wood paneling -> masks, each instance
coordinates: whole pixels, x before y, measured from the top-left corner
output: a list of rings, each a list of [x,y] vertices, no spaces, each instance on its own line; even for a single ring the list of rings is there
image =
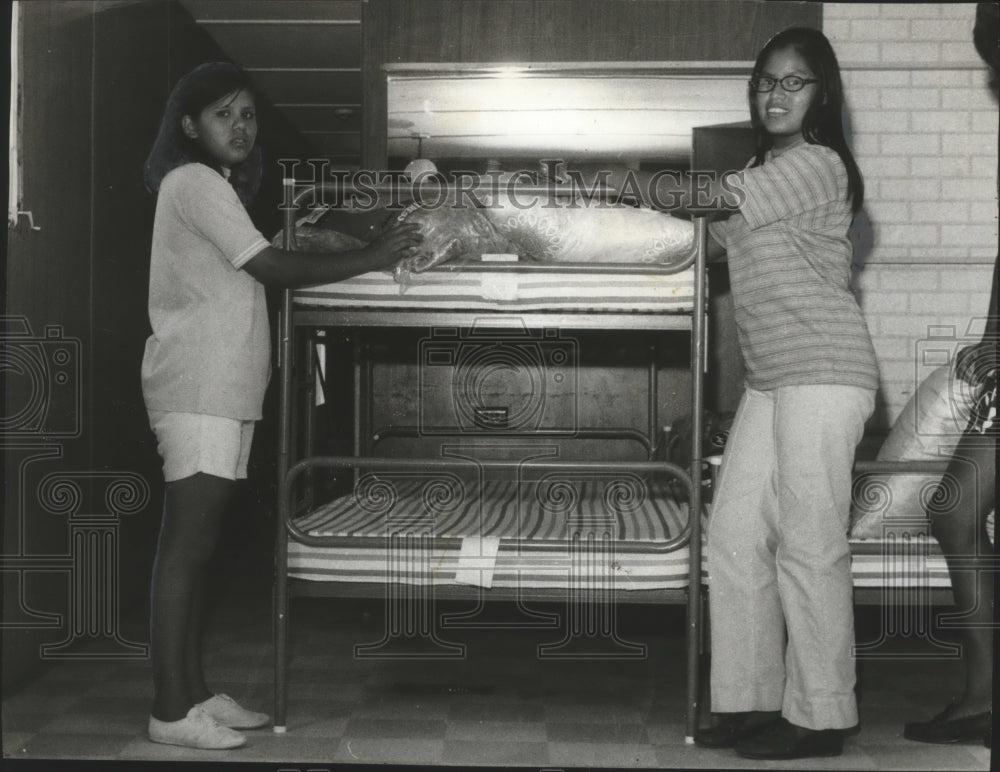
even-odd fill
[[[405,62],[660,61],[752,61],[768,37],[788,26],[821,26],[822,9],[818,4],[795,2],[761,2],[753,0],[514,0],[370,0],[362,6],[363,68],[367,144],[364,161],[372,168],[383,168],[386,162],[385,63]]]
[[[197,19],[234,20],[242,21],[275,18],[275,10],[278,5],[281,9],[281,18],[287,19],[321,21],[332,19],[355,19],[359,17],[363,0],[181,0],[181,4]]]
[[[309,22],[273,24],[262,22],[251,24],[205,24],[205,28],[222,50],[240,53],[240,65],[246,69],[274,67],[289,68],[347,68],[357,70],[360,60],[360,37],[356,24],[326,24]],[[283,54],[279,61],[276,57],[275,37],[280,37],[279,49]]]
[[[11,367],[11,357],[40,357],[51,366],[52,340],[35,345],[27,338],[4,341],[5,419],[9,419],[4,428],[4,557],[30,569],[35,555],[69,555],[69,525],[66,517],[45,512],[37,488],[45,474],[83,472],[91,468],[85,409],[93,390],[89,360],[93,350],[90,313],[91,229],[91,97],[93,18],[76,4],[21,3],[22,130],[23,191],[21,208],[31,212],[38,231],[29,230],[26,217],[8,232],[6,267],[6,313],[31,330],[33,339],[44,339],[47,332],[69,342],[68,391],[52,390],[52,370]],[[3,631],[4,689],[10,689],[35,674],[40,667],[39,645],[60,641],[66,627],[45,627],[44,615],[58,614],[67,619],[69,585],[65,571],[29,571],[4,573],[4,622],[17,628]],[[40,399],[42,414],[37,421],[22,412],[30,399]],[[67,433],[49,433],[54,408]],[[54,404],[53,399],[70,392],[81,397],[64,405]],[[4,335],[19,335],[8,318]],[[74,424],[82,433],[74,437]]]
[[[30,231],[24,218],[8,237],[7,314],[24,314],[39,331],[46,324],[62,324],[68,334],[87,338],[90,300],[81,290],[89,285],[91,142],[92,17],[79,15],[72,6],[55,3],[22,3],[22,137],[23,183],[22,208],[31,211],[39,231]]]
[[[153,554],[160,520],[162,481],[159,458],[144,405],[139,374],[146,339],[150,332],[147,315],[149,256],[155,198],[145,190],[142,174],[145,159],[156,135],[169,88],[169,29],[173,7],[168,1],[112,7],[94,16],[93,143],[93,244],[90,301],[93,329],[91,357],[94,389],[89,409],[89,436],[93,468],[110,472],[140,472],[147,481],[151,496],[146,510],[123,519],[119,532],[121,541],[120,570],[123,580],[122,603],[131,604],[147,595]]]
[[[562,458],[643,458],[643,447],[633,440],[573,439],[574,430],[588,428],[633,430],[644,435],[649,433],[648,364],[653,357],[658,364],[658,430],[688,413],[690,389],[689,337],[683,333],[606,333],[562,330],[556,338],[546,338],[545,351],[531,338],[496,336],[493,330],[488,347],[477,347],[475,333],[460,338],[435,339],[435,329],[367,333],[364,350],[372,365],[371,395],[367,407],[371,432],[395,426],[420,427],[420,439],[386,441],[369,452],[415,456],[438,455],[443,447],[472,447],[496,443],[519,444],[544,442],[537,437],[525,439],[475,431],[473,413],[476,406],[504,407],[514,420],[510,428],[558,430],[550,444],[559,447]],[[327,416],[328,423],[318,439],[326,452],[345,447],[345,414],[340,409]],[[427,346],[454,351],[453,363],[444,364],[426,355]],[[351,402],[350,383],[340,383],[335,403]],[[548,355],[557,349],[566,355],[556,367]],[[444,428],[458,426],[464,431],[448,434]],[[350,354],[342,349],[339,354],[341,362]]]

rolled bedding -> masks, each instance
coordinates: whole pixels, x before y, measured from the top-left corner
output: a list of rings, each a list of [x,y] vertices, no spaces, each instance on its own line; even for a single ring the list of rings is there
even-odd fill
[[[525,253],[540,262],[622,263],[667,264],[681,259],[690,251],[694,236],[692,223],[661,212],[625,206],[612,206],[604,202],[571,201],[552,206],[518,207],[509,200],[500,199],[494,205],[481,210],[483,214],[496,228],[498,232],[520,246]]]
[[[571,201],[523,206],[499,197],[485,207],[424,207],[414,203],[397,213],[386,210],[365,216],[334,210],[304,218],[296,225],[295,248],[305,251],[342,251],[365,246],[367,234],[385,227],[392,219],[418,223],[424,241],[397,265],[396,276],[422,272],[447,262],[458,260],[479,261],[483,254],[512,254],[539,263],[645,264],[672,264],[682,260],[692,247],[694,236],[693,223],[661,212],[592,201]],[[377,220],[380,226],[357,227]]]

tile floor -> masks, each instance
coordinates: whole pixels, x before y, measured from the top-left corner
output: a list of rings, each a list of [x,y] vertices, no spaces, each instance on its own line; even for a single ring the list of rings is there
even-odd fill
[[[441,637],[466,645],[465,656],[455,660],[354,658],[354,645],[381,639],[382,601],[299,598],[293,604],[288,732],[280,736],[267,729],[250,732],[247,747],[225,752],[195,751],[149,743],[144,733],[151,692],[148,661],[61,661],[19,692],[5,697],[2,706],[4,760],[64,760],[119,761],[127,769],[142,761],[260,763],[262,768],[314,770],[340,764],[440,765],[461,767],[760,768],[867,770],[989,770],[991,751],[979,745],[925,746],[901,738],[902,721],[932,715],[948,701],[960,672],[960,662],[929,659],[934,647],[915,639],[892,642],[889,658],[861,663],[861,730],[848,739],[843,757],[782,763],[743,761],[730,752],[701,749],[684,743],[683,610],[679,607],[626,606],[618,616],[621,638],[646,645],[646,657],[628,660],[540,660],[536,646],[559,638],[559,630],[444,630]],[[217,597],[208,635],[206,662],[212,686],[258,709],[271,710],[273,675],[271,659],[270,590],[259,569],[230,576]],[[131,641],[145,641],[146,609],[139,608],[125,617],[122,634]],[[878,622],[877,609],[859,610],[859,637],[873,635]],[[487,607],[494,621],[510,621],[511,603]],[[453,601],[441,604],[440,610],[468,608]]]

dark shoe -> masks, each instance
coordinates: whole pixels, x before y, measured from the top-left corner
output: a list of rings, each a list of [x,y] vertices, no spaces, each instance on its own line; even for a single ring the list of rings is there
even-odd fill
[[[955,703],[951,703],[944,711],[928,721],[905,723],[903,735],[907,739],[924,743],[946,744],[976,741],[986,742],[992,728],[992,712],[986,711],[973,715],[952,719],[948,718],[954,709]]]
[[[782,718],[765,730],[737,743],[735,749],[738,755],[746,758],[784,760],[812,757],[828,757],[842,755],[844,731],[840,729],[812,730],[794,725]]]
[[[701,747],[712,748],[733,748],[738,741],[762,731],[780,718],[780,711],[751,711],[747,712],[716,713],[717,722],[714,726],[697,730],[694,737],[695,744]]]

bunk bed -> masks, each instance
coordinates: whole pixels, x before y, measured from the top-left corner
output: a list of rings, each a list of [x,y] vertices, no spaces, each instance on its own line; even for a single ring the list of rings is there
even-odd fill
[[[443,346],[497,334],[505,342],[524,340],[545,368],[560,368],[559,331],[650,332],[679,331],[689,336],[694,437],[700,437],[706,330],[705,221],[694,220],[694,240],[679,259],[663,264],[443,265],[398,284],[388,273],[370,273],[330,286],[283,293],[277,362],[280,374],[279,518],[277,532],[275,612],[275,732],[285,732],[289,599],[300,595],[385,597],[389,638],[420,638],[433,649],[426,656],[448,656],[448,645],[435,640],[432,620],[422,618],[438,598],[500,599],[515,601],[527,618],[533,615],[520,601],[567,601],[566,640],[553,642],[552,650],[571,657],[577,644],[587,643],[592,656],[595,629],[607,656],[644,656],[644,649],[617,639],[614,616],[616,601],[686,604],[689,629],[700,630],[701,582],[690,592],[689,576],[701,574],[701,537],[701,519],[688,514],[702,511],[701,444],[692,438],[689,470],[661,458],[657,363],[652,355],[648,364],[647,431],[581,426],[499,431],[472,425],[441,428],[429,458],[380,456],[378,445],[390,434],[418,434],[416,427],[372,427],[363,400],[370,385],[359,337],[365,330],[412,328],[444,330]],[[314,354],[329,328],[354,330],[354,453],[341,456],[313,455],[312,420],[313,388],[324,362]],[[567,437],[577,440],[620,440],[638,444],[643,460],[609,461],[561,459],[557,443]],[[297,208],[324,187],[286,180],[284,245],[292,246]],[[688,637],[688,736],[692,738],[697,714],[698,636]],[[351,490],[328,496],[316,482],[332,475]],[[387,640],[369,647],[369,653],[393,644]]]
[[[711,486],[703,484],[703,468],[717,468],[718,456],[704,458],[701,446],[706,329],[705,221],[694,219],[694,242],[684,258],[669,265],[438,266],[403,288],[387,274],[368,274],[330,286],[283,293],[277,361],[280,373],[279,476],[275,603],[275,732],[286,731],[289,599],[301,596],[386,598],[386,639],[356,648],[358,657],[390,652],[394,640],[420,640],[429,647],[421,656],[454,656],[451,645],[435,638],[434,599],[472,599],[478,605],[456,623],[473,618],[487,599],[515,601],[527,620],[538,617],[520,601],[567,600],[566,638],[550,648],[568,657],[587,635],[619,658],[644,654],[616,637],[615,606],[617,602],[686,604],[687,632],[686,741],[692,742],[699,718],[701,657],[708,633],[704,605],[708,582],[703,557],[703,515],[707,516]],[[477,331],[519,331],[598,330],[612,333],[684,331],[690,341],[692,429],[688,468],[662,459],[657,412],[657,363],[648,362],[647,432],[580,426],[571,431],[573,438],[622,439],[638,443],[645,461],[570,461],[559,458],[549,442],[568,435],[559,431],[496,432],[473,423],[441,430],[433,457],[379,455],[378,444],[391,436],[419,436],[419,426],[373,426],[363,402],[372,381],[358,336],[354,335],[353,390],[355,401],[352,454],[314,456],[313,407],[323,366],[320,352],[330,328],[355,331],[436,327],[460,339]],[[883,533],[850,538],[856,602],[883,607],[882,639],[858,644],[857,657],[880,658],[886,636],[928,632],[931,607],[952,602],[947,567],[925,521],[916,516],[888,522]],[[872,510],[891,503],[884,496],[886,475],[941,475],[945,460],[894,462],[858,460],[854,498]],[[284,245],[291,247],[298,206],[324,186],[286,180]],[[327,496],[316,477],[332,474],[351,490]],[[520,442],[514,456],[492,453],[497,435]]]

